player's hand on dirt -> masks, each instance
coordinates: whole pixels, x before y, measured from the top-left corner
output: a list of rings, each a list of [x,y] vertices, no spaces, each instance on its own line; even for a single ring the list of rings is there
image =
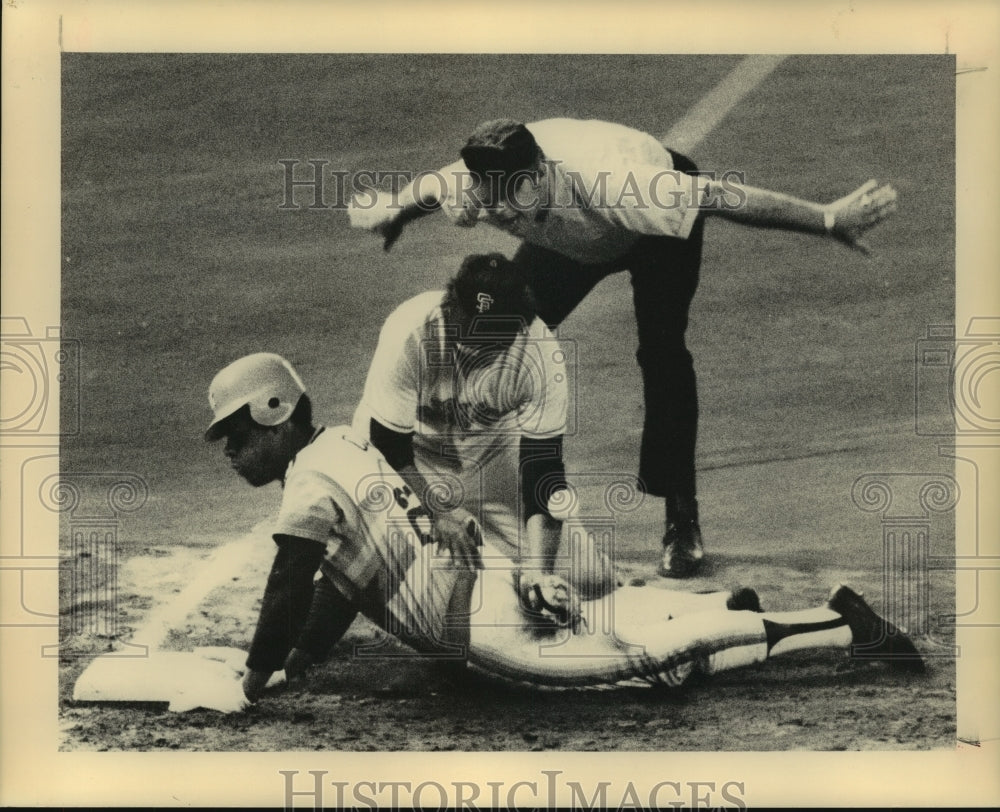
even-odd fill
[[[305,650],[297,648],[293,648],[286,658],[284,665],[284,674],[289,681],[295,680],[305,676],[308,671],[315,663],[313,656]]]
[[[239,648],[216,646],[204,646],[193,649],[195,654],[209,661],[222,663],[232,670],[234,679],[242,679],[247,671],[245,663],[247,658],[247,652]],[[284,671],[277,671],[272,673],[264,688],[271,688],[286,682],[286,675]]]
[[[257,671],[252,669],[247,671],[242,680],[242,689],[248,702],[251,703],[258,701],[266,688],[270,684],[273,673],[268,671]]]
[[[515,587],[522,610],[530,616],[543,618],[561,628],[570,627],[576,629],[581,616],[581,605],[579,596],[567,581],[560,576],[538,570],[515,570]]]
[[[464,508],[436,513],[432,533],[439,553],[449,552],[454,565],[460,569],[475,570],[483,568],[481,549],[483,545],[482,531],[478,521]]]
[[[881,184],[873,178],[850,194],[826,206],[826,216],[831,236],[851,248],[870,255],[871,249],[861,239],[866,232],[886,219],[897,209],[897,192],[889,183]]]

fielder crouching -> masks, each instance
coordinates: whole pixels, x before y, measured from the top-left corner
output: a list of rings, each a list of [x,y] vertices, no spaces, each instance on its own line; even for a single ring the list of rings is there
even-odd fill
[[[595,533],[566,533],[566,522],[575,518],[567,489],[562,442],[568,426],[569,367],[567,351],[537,315],[535,303],[522,272],[501,253],[467,255],[444,290],[424,292],[403,302],[385,320],[367,375],[363,395],[353,419],[353,428],[375,446],[434,515],[436,531],[461,545],[467,522],[477,522],[500,551],[519,566],[519,590],[526,601],[558,569],[584,597],[595,597],[617,586],[613,562]]]
[[[205,436],[210,441],[225,439],[224,451],[234,470],[255,487],[281,481],[284,491],[272,535],[277,548],[241,685],[233,683],[246,699],[240,706],[259,700],[272,673],[283,668],[291,678],[324,659],[360,612],[416,650],[507,679],[542,685],[583,685],[642,680],[677,686],[696,672],[711,673],[759,662],[775,655],[806,648],[839,648],[907,670],[923,670],[921,658],[909,638],[873,612],[857,594],[840,585],[823,606],[796,612],[762,613],[754,590],[696,594],[645,587],[623,587],[592,601],[575,602],[566,583],[555,575],[538,586],[539,605],[526,609],[512,586],[511,563],[484,542],[474,521],[466,527],[467,544],[460,551],[439,543],[429,516],[409,486],[370,443],[348,428],[315,426],[304,384],[290,364],[278,355],[259,353],[236,360],[216,375],[208,395],[214,418]],[[613,633],[601,632],[588,618],[615,617]]]

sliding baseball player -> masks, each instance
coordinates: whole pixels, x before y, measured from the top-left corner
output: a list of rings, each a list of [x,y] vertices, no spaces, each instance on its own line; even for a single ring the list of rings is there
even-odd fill
[[[229,700],[216,706],[237,711],[260,699],[273,672],[283,669],[292,678],[326,657],[359,612],[421,653],[505,679],[540,685],[577,686],[640,680],[673,686],[682,684],[696,672],[710,674],[755,663],[800,649],[837,648],[908,671],[923,670],[921,657],[907,636],[876,614],[858,595],[845,586],[836,587],[825,605],[795,612],[764,613],[752,589],[697,595],[645,587],[621,587],[594,601],[576,602],[571,588],[557,577],[540,587],[537,605],[527,608],[514,589],[510,562],[482,538],[474,521],[466,527],[468,544],[460,553],[439,541],[432,516],[406,482],[371,444],[347,426],[317,427],[303,381],[285,358],[262,352],[236,360],[216,375],[208,391],[213,418],[205,437],[220,442],[230,466],[252,486],[281,483],[282,498],[273,533],[275,556],[242,680],[232,680]]]

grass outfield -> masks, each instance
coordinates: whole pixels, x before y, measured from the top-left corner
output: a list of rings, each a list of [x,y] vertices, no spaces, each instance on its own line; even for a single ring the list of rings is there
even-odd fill
[[[343,210],[308,210],[309,191],[298,190],[299,210],[283,211],[283,159],[326,159],[331,170],[389,169],[414,172],[448,164],[475,122],[500,116],[607,118],[661,135],[738,62],[737,57],[581,56],[252,56],[67,54],[63,58],[63,336],[81,341],[81,431],[61,446],[64,472],[131,471],[148,482],[150,500],[122,524],[120,560],[144,578],[120,581],[122,637],[173,592],[170,578],[191,568],[219,541],[244,534],[278,507],[277,487],[254,491],[237,479],[201,436],[208,419],[206,388],[215,371],[244,352],[279,351],[299,367],[325,423],[349,422],[383,318],[408,296],[443,284],[465,253],[513,246],[503,234],[450,228],[439,215],[408,229],[390,254],[370,234],[350,230]],[[935,439],[916,435],[914,417],[915,349],[930,325],[954,322],[954,60],[949,57],[790,57],[690,154],[703,169],[743,171],[747,182],[825,201],[844,195],[872,176],[893,182],[901,194],[899,215],[872,234],[873,260],[819,239],[708,222],[701,285],[693,306],[689,336],[700,385],[699,483],[710,567],[689,586],[702,589],[742,582],[758,586],[766,606],[784,610],[819,600],[842,577],[875,597],[884,592],[880,517],[860,511],[851,498],[854,481],[868,472],[949,472]],[[567,749],[808,749],[948,746],[954,739],[954,666],[944,657],[921,688],[922,721],[905,728],[874,724],[800,726],[791,738],[769,720],[775,693],[809,719],[839,715],[913,718],[896,682],[865,671],[841,675],[829,657],[818,666],[796,659],[790,676],[774,664],[694,689],[697,709],[630,699],[644,726],[691,712],[698,733],[594,738],[566,721]],[[624,273],[603,282],[559,330],[576,358],[575,433],[566,440],[570,473],[635,473],[642,409],[629,282]],[[225,725],[192,726],[161,711],[132,709],[144,730],[170,730],[115,747],[147,749],[159,738],[186,749],[243,749],[242,738]],[[653,575],[662,528],[661,506],[650,499],[620,526],[618,558],[632,575]],[[219,642],[246,647],[252,624],[254,590],[241,608],[221,597],[175,646]],[[78,708],[66,699],[80,661],[63,663],[63,709],[70,747],[109,741],[118,709]],[[284,749],[301,744],[281,724],[304,701],[320,716],[331,710],[320,695],[281,698],[256,718],[250,749]],[[341,663],[316,678],[318,686],[344,695],[336,714],[366,713],[361,665]],[[434,743],[476,750],[476,738],[451,731],[433,697],[426,695],[426,733]],[[934,572],[927,617],[897,618],[923,629],[954,604],[952,579]],[[952,514],[929,517],[932,554],[953,552]],[[424,722],[410,720],[410,738],[392,739],[385,749],[424,749]],[[514,727],[486,749],[532,749]],[[738,711],[748,724],[735,732],[723,721]],[[364,750],[365,736],[328,746]],[[73,645],[95,651],[108,641],[78,639]],[[85,599],[66,592],[64,612]],[[530,694],[506,700],[534,707]],[[240,622],[221,618],[223,604]]]

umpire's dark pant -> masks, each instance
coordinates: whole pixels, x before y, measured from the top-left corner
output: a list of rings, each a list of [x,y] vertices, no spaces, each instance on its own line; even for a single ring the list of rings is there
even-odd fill
[[[697,517],[695,474],[695,452],[698,417],[696,382],[692,357],[684,340],[690,306],[698,284],[703,240],[704,217],[699,215],[688,238],[642,236],[624,256],[605,264],[582,264],[550,250],[523,242],[513,259],[527,267],[541,318],[552,328],[560,324],[600,280],[613,273],[630,270],[639,341],[637,358],[643,377],[645,408],[639,475],[645,492],[667,498],[667,512],[673,520]],[[690,174],[698,169],[686,156],[673,153],[675,168]]]

